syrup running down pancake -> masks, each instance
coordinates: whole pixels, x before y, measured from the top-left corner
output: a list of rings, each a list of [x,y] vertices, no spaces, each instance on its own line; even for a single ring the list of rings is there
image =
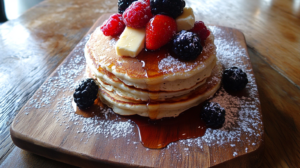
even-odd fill
[[[154,119],[159,119],[165,117],[173,117],[177,116],[182,112],[204,101],[215,93],[220,86],[222,67],[218,62],[216,56],[216,48],[214,44],[214,36],[211,34],[205,42],[202,53],[198,56],[196,60],[187,62],[181,61],[172,53],[167,45],[156,51],[149,51],[143,50],[136,58],[125,57],[116,55],[115,48],[115,44],[118,39],[117,37],[104,36],[100,29],[96,29],[85,46],[85,55],[87,62],[87,69],[90,74],[97,82],[100,87],[99,99],[113,109],[115,113],[122,115],[134,115],[136,114]]]

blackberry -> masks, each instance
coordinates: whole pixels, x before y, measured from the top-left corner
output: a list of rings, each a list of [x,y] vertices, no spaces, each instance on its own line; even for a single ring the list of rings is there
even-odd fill
[[[200,115],[201,119],[205,122],[207,127],[216,128],[220,128],[223,124],[225,120],[225,112],[224,108],[221,107],[218,103],[212,102],[206,102],[203,106],[203,107],[202,111]]]
[[[202,51],[203,47],[201,45],[200,39],[197,35],[197,34],[192,32],[188,32],[184,30],[183,30],[178,33],[177,33],[173,39],[172,44],[172,50],[181,60],[188,61],[194,60],[199,56]]]
[[[244,89],[248,82],[247,75],[247,74],[240,69],[236,67],[232,67],[228,69],[226,69],[223,73],[222,78],[223,86],[226,90],[233,91],[239,91],[243,89]]]
[[[79,108],[82,109],[86,109],[91,106],[92,106],[94,102],[97,97],[98,89],[98,87],[95,82],[92,78],[88,78],[90,79],[83,80],[75,90],[74,95],[73,93],[74,100]]]
[[[138,1],[136,0],[118,0],[118,13],[123,14],[123,13],[134,1]]]
[[[183,0],[150,0],[150,5],[152,14],[154,15],[161,14],[169,16],[175,19],[183,13],[183,9],[185,6],[185,1]]]

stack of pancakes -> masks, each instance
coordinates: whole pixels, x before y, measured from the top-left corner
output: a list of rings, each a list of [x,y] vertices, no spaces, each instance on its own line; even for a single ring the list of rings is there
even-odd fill
[[[154,119],[159,119],[165,117],[173,117],[177,116],[182,112],[204,101],[215,93],[220,86],[222,67],[217,61],[216,54],[216,48],[214,44],[214,38],[212,34],[206,39],[202,52],[196,60],[188,62],[181,61],[174,56],[167,45],[156,51],[142,51],[136,58],[128,57],[123,57],[116,55],[115,47],[118,37],[104,36],[98,27],[90,38],[85,47],[85,55],[87,63],[87,73],[96,80],[100,88],[98,95],[102,102],[112,108],[114,112],[123,115],[134,115],[136,114]]]

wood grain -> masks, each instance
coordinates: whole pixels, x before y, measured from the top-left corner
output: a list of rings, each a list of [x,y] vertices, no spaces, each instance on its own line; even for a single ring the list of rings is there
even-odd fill
[[[59,92],[50,103],[50,105],[46,105],[36,108],[30,108],[37,106],[30,104],[45,94],[42,86],[29,101],[15,118],[11,128],[11,136],[15,144],[25,150],[56,160],[66,163],[82,167],[98,167],[99,165],[110,166],[135,166],[158,167],[170,167],[168,166],[181,167],[209,167],[213,166],[220,167],[256,167],[260,165],[263,146],[262,142],[263,134],[263,125],[259,124],[255,133],[248,135],[242,131],[238,140],[231,140],[228,144],[220,145],[213,145],[203,144],[203,149],[195,144],[187,146],[178,142],[174,142],[175,146],[166,148],[159,150],[145,148],[141,143],[133,144],[127,142],[139,142],[137,127],[134,130],[134,134],[124,137],[113,138],[109,136],[105,138],[104,134],[91,134],[86,143],[77,139],[85,139],[85,134],[78,134],[78,124],[67,122],[68,128],[64,129],[57,121],[68,115],[73,115],[62,112],[55,113],[55,108],[67,93],[72,96],[73,90],[69,92],[59,90]],[[54,72],[50,77],[52,82],[57,78],[63,80],[60,74],[64,74],[60,67],[70,67],[72,59],[78,56],[83,57],[83,50],[85,42],[84,38],[59,67]],[[242,47],[246,47],[243,34],[237,30],[221,27],[217,28],[221,30],[228,36],[216,36],[216,38],[220,38],[228,43],[238,42]],[[95,24],[88,33],[92,32],[97,27],[112,14],[105,14]],[[113,121],[116,117],[113,115],[103,119],[103,123],[109,120]],[[249,65],[249,59],[244,59],[242,64]],[[128,118],[122,118],[117,122],[126,122]],[[256,118],[258,124],[261,119],[261,115]],[[256,104],[256,109],[260,110],[260,104]],[[238,156],[233,155],[235,151],[239,152]],[[235,148],[231,147],[230,144],[236,144]],[[75,76],[75,81],[81,78]],[[84,61],[77,66],[81,64],[85,65]],[[43,85],[48,87],[48,83]],[[247,93],[242,95],[247,97]],[[174,160],[177,157],[182,158]],[[118,151],[122,151],[121,155]],[[97,127],[97,124],[92,127]],[[224,137],[225,139],[230,137]],[[249,68],[251,70],[250,64]]]
[[[9,128],[14,117],[27,101],[40,86],[44,81],[52,72],[64,59],[76,45],[79,41],[86,33],[101,14],[101,12],[115,11],[115,5],[108,2],[100,3],[96,2],[97,1],[86,3],[80,0],[68,1],[51,0],[43,2],[28,11],[18,19],[7,22],[1,25],[0,32],[0,39],[1,43],[0,48],[1,52],[0,67],[0,72],[1,76],[0,83],[0,107],[1,111],[0,116],[0,163],[4,160],[14,146],[10,138]]]
[[[299,69],[300,55],[300,20],[300,9],[299,1],[280,0],[260,1],[262,0],[243,1],[245,0],[228,1],[214,0],[216,1],[206,0],[191,0],[186,3],[196,9],[196,20],[200,19],[207,23],[232,27],[242,30],[246,37],[247,43],[250,48],[254,48],[266,62],[298,87],[300,87]]]
[[[263,158],[262,167],[278,167],[282,168],[287,167],[300,167],[299,148],[300,136],[299,132],[300,128],[300,115],[299,111],[300,107],[300,89],[294,85],[278,73],[275,72],[266,62],[256,55],[254,50],[250,49],[249,52],[257,81],[263,113],[263,118],[265,129],[265,153]]]
[[[299,141],[299,103],[299,78],[297,78],[299,70],[300,42],[299,37],[300,9],[299,0],[271,0],[265,1],[255,0],[251,1],[243,0],[210,0],[186,0],[188,5],[194,4],[196,18],[211,24],[216,24],[240,29],[245,34],[249,52],[259,89],[263,115],[264,115],[266,148],[264,154],[262,167],[299,167],[300,146],[294,143]],[[9,133],[9,127],[14,117],[36,90],[69,53],[103,12],[117,12],[116,0],[109,1],[99,0],[45,0],[44,2],[32,8],[19,18],[5,23],[0,26],[0,47],[1,51],[0,60],[0,139],[0,167],[20,167],[39,167],[49,165],[55,167],[63,164],[53,161],[45,162],[35,157],[23,158],[23,154],[31,155],[24,151],[16,149],[12,143]],[[19,32],[27,32],[28,38],[23,37],[17,38]],[[31,55],[29,51],[35,51],[38,55]],[[52,24],[59,32],[52,30]],[[46,61],[42,66],[38,63]],[[61,49],[65,43],[67,47]],[[44,40],[47,44],[41,44]],[[32,74],[24,77],[24,74]],[[54,39],[59,39],[59,43]],[[6,161],[8,155],[10,159]]]
[[[36,155],[28,152],[17,147],[14,147],[11,153],[8,157],[0,166],[2,168],[2,167],[5,168],[9,167],[10,168],[18,168],[33,167],[40,168],[38,167],[49,168],[54,168],[52,167],[59,168],[72,168],[76,167],[68,164],[65,164],[61,162],[54,161],[41,156]],[[35,163],[34,165],[32,164]]]

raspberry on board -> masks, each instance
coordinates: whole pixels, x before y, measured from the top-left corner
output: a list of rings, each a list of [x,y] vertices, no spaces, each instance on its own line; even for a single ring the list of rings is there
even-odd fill
[[[201,53],[203,49],[202,45],[201,47],[201,42],[199,38],[196,34],[192,32],[188,32],[184,30],[182,30],[175,35],[172,41],[172,50],[179,58],[180,59],[186,61],[191,61],[196,59]]]
[[[202,42],[204,42],[210,34],[210,32],[205,25],[204,22],[200,21],[196,21],[194,24],[194,27],[189,31],[196,33],[198,35]]]
[[[151,12],[150,6],[147,2],[146,0],[140,0],[135,2],[134,2],[127,8],[123,14],[124,22],[126,25],[126,26],[134,28],[141,28],[146,27],[146,26],[148,22],[153,16]]]
[[[121,14],[114,14],[109,17],[109,18],[100,28],[105,36],[116,36],[121,34],[125,28],[126,27],[123,21],[123,19]]]

